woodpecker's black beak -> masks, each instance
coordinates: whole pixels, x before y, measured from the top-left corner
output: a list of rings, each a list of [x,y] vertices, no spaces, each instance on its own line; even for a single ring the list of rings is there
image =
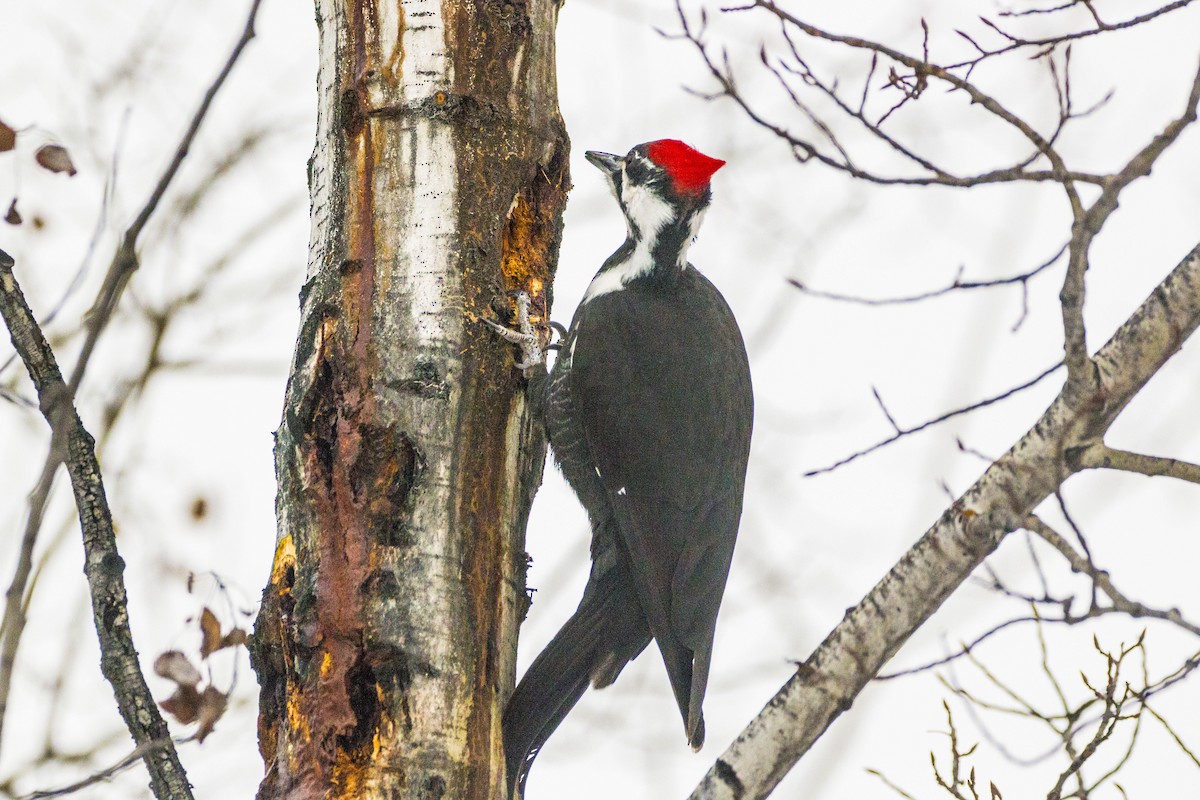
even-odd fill
[[[584,154],[588,161],[605,173],[607,175],[612,175],[620,171],[623,161],[621,157],[611,154],[595,151],[588,151]]]

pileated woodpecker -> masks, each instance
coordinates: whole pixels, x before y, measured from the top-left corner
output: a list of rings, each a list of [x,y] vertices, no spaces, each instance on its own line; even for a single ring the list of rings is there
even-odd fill
[[[705,735],[702,705],[710,668],[715,627],[738,529],[751,435],[753,402],[747,354],[733,314],[718,290],[685,259],[710,200],[710,176],[724,164],[676,140],[660,140],[635,146],[625,157],[590,151],[585,156],[604,173],[627,221],[628,237],[595,275],[574,317],[547,384],[546,424],[553,451],[565,477],[588,512],[592,529],[590,577],[577,610],[533,663],[516,688],[503,717],[503,731],[510,791],[522,791],[534,756],[588,687],[605,688],[654,638],[661,652],[690,745],[699,750]]]

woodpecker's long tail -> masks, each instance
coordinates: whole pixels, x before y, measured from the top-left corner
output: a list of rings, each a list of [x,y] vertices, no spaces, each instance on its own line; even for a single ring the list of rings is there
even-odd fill
[[[611,683],[624,666],[647,646],[651,638],[648,625],[636,598],[636,592],[626,571],[615,566],[599,576],[593,572],[579,607],[535,660],[516,687],[503,715],[504,742],[510,798],[523,793],[526,779],[536,754],[580,698],[591,681],[599,689]]]

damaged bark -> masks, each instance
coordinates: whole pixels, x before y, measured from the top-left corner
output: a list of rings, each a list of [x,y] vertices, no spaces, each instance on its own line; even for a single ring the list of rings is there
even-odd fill
[[[558,7],[550,0],[462,3],[317,0],[321,52],[317,144],[310,165],[312,234],[300,329],[276,445],[278,546],[251,650],[260,684],[259,746],[267,767],[259,798],[502,797],[504,784],[499,712],[512,687],[516,627],[525,610],[523,541],[528,509],[540,478],[546,444],[530,410],[528,388],[513,367],[512,351],[480,322],[495,297],[517,287],[530,293],[544,318],[557,257],[566,192],[568,143],[557,107],[553,39]]]

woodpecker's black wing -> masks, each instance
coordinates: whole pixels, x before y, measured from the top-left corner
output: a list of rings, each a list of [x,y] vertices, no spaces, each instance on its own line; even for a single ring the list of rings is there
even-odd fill
[[[701,708],[707,681],[716,621],[737,534],[752,425],[752,396],[748,362],[742,338],[730,309],[714,286],[690,266],[667,280],[634,280],[621,289],[595,297],[580,308],[569,375],[570,395],[609,502],[650,632],[659,645],[691,744],[699,748],[704,736]]]

